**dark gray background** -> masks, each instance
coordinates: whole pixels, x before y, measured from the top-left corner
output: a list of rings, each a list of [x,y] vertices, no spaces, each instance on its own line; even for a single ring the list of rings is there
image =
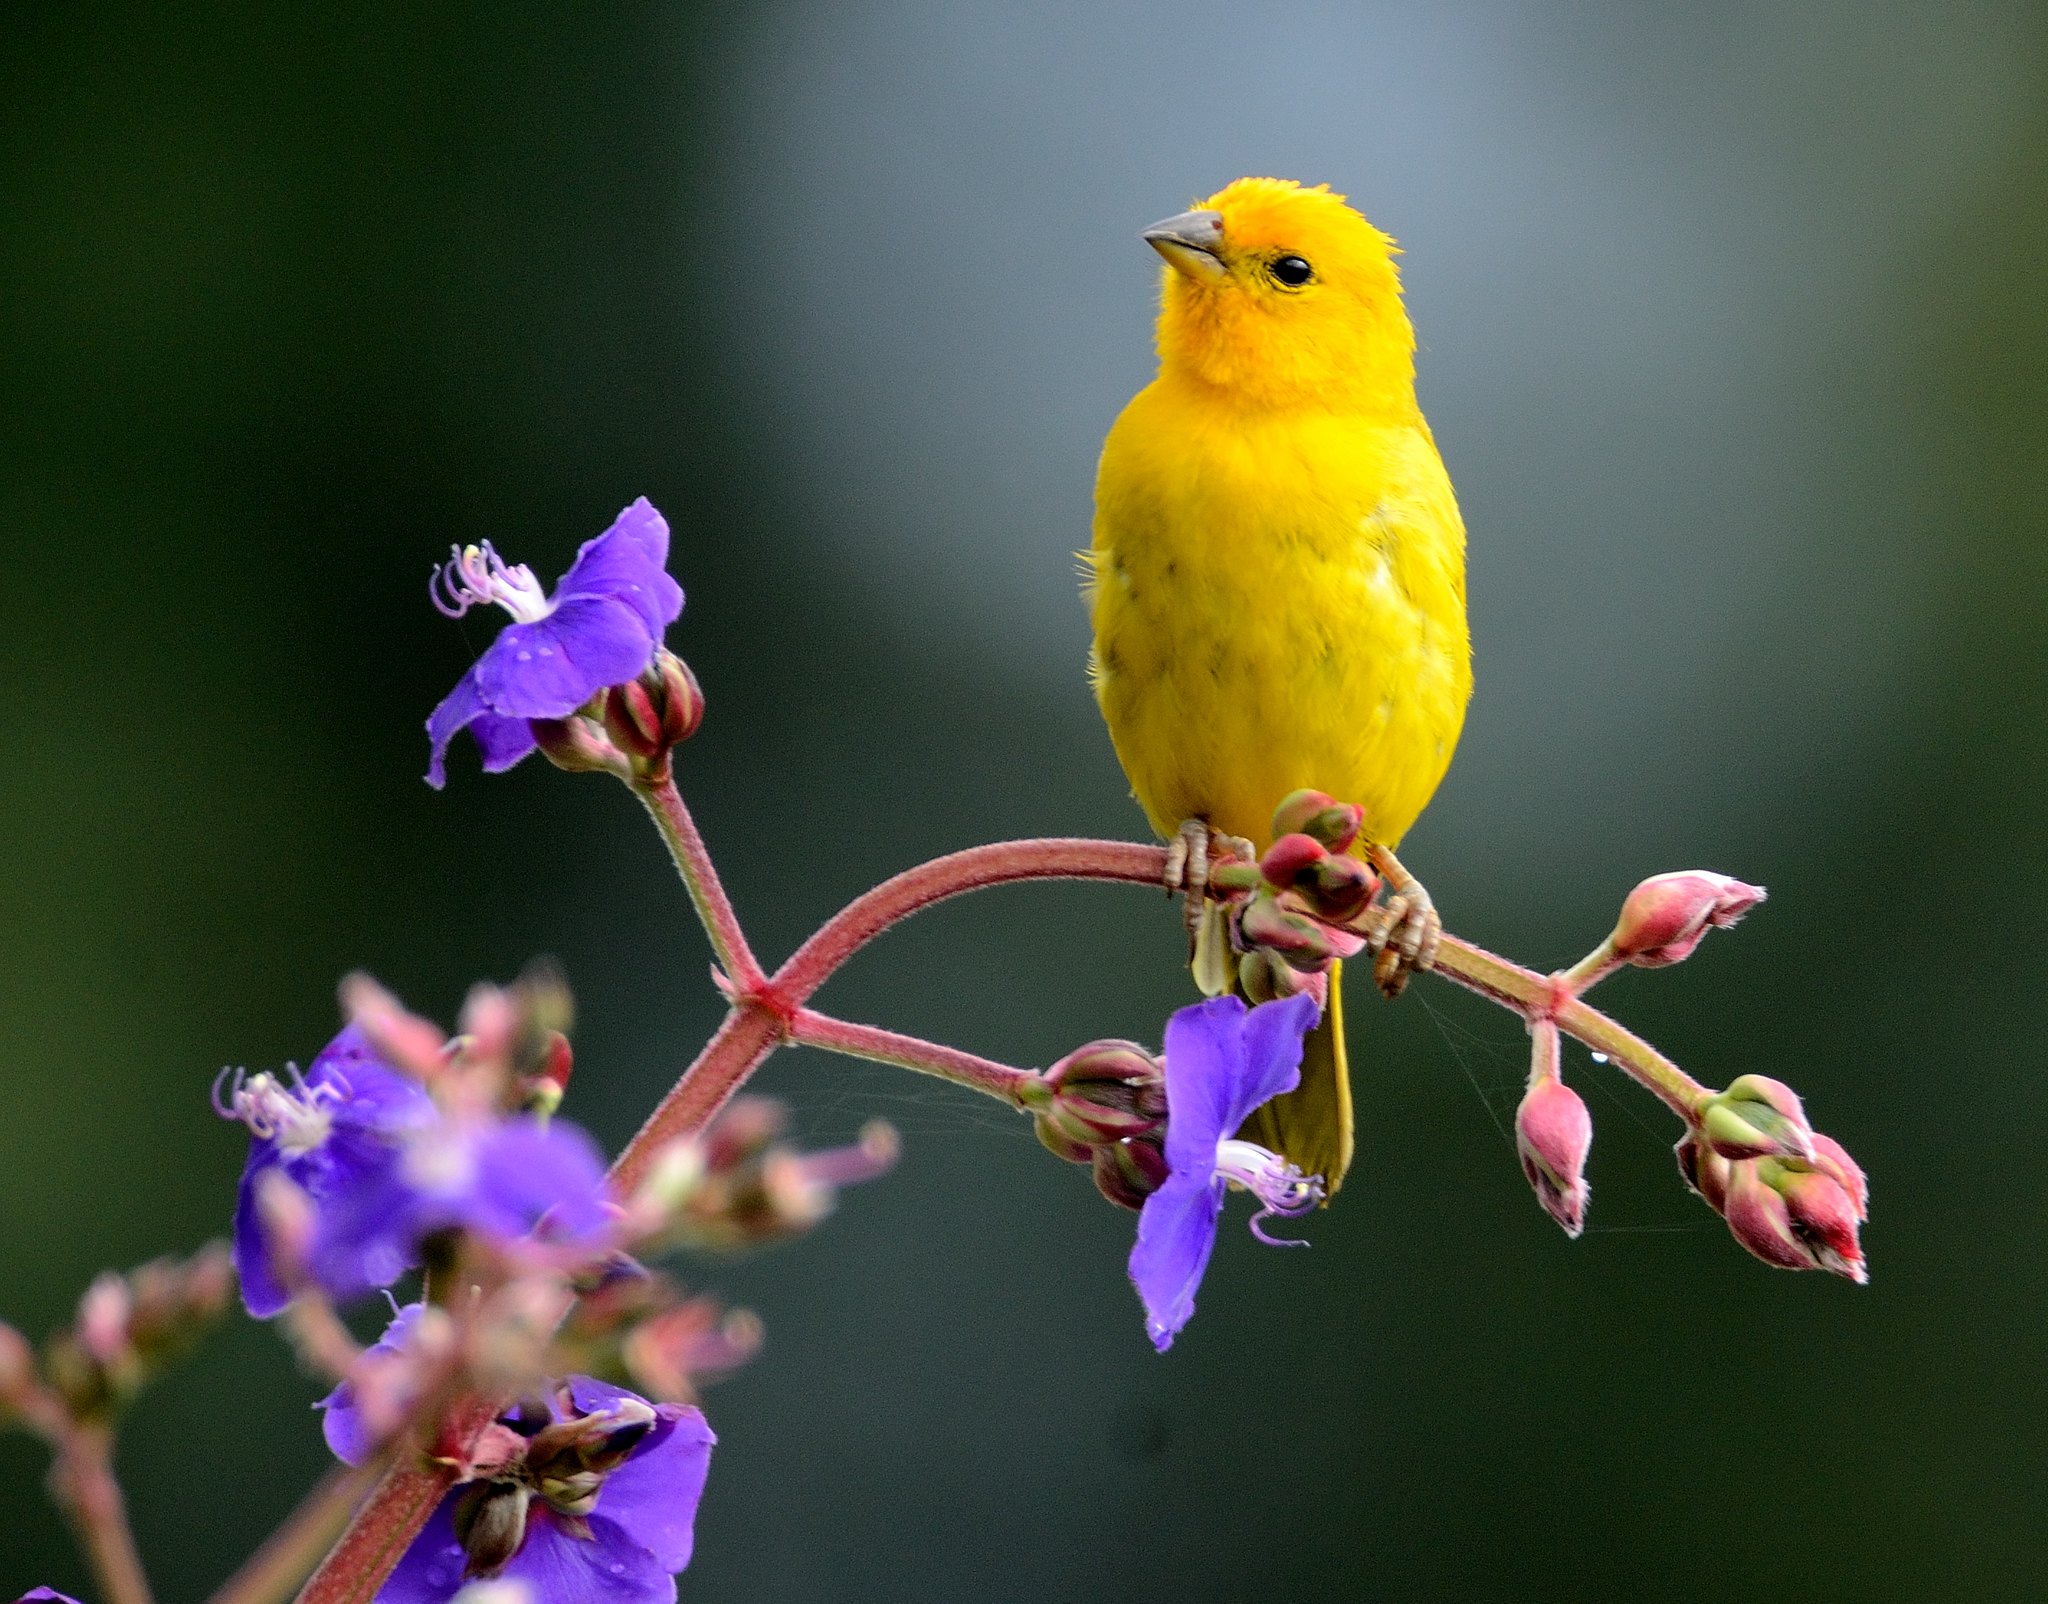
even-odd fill
[[[1542,966],[1576,957],[1640,875],[1700,863],[1770,884],[1770,906],[1677,972],[1622,977],[1602,998],[1707,1080],[1755,1069],[1788,1078],[1874,1174],[1870,1289],[1765,1270],[1677,1185],[1656,1105],[1573,1053],[1598,1124],[1591,1229],[1570,1245],[1531,1203],[1504,1135],[1525,1053],[1516,1023],[1433,982],[1354,1010],[1362,1163],[1306,1253],[1257,1252],[1232,1224],[1183,1343],[1155,1358],[1121,1270],[1131,1225],[992,1104],[816,1054],[787,1054],[763,1076],[821,1141],[885,1112],[907,1133],[903,1167],[792,1249],[683,1273],[762,1312],[766,1353],[709,1399],[722,1438],[684,1596],[711,1599],[1725,1599],[1755,1589],[1874,1601],[2014,1596],[2041,1572],[2041,1065],[2043,484],[2048,484],[2048,35],[2038,6],[1071,5],[347,6],[250,4],[12,7],[0,31],[0,861],[1,1313],[40,1335],[94,1273],[224,1229],[242,1146],[203,1101],[218,1066],[306,1060],[334,1028],[333,981],[360,964],[445,1018],[470,982],[554,953],[583,1003],[573,1111],[615,1148],[717,1020],[703,946],[651,833],[617,787],[541,767],[427,792],[420,721],[489,635],[426,606],[427,567],[449,542],[489,537],[549,575],[635,493],[667,511],[690,607],[671,635],[711,699],[683,777],[758,945],[779,956],[848,895],[930,854],[1014,833],[1142,832],[1085,690],[1073,572],[1101,433],[1147,375],[1156,265],[1135,230],[1246,171],[1330,181],[1403,241],[1427,407],[1470,523],[1478,689],[1458,763],[1407,851],[1459,932]],[[894,933],[824,994],[833,1009],[1030,1064],[1100,1033],[1150,1036],[1187,991],[1163,898],[1058,886],[986,896]],[[122,1456],[165,1600],[202,1597],[322,1469],[307,1383],[269,1335],[239,1321],[137,1413]],[[41,1450],[1,1438],[0,1591],[87,1585],[40,1499]]]

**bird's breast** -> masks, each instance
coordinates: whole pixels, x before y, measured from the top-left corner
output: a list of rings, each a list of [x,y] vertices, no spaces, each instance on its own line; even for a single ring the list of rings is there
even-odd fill
[[[1187,816],[1263,842],[1274,803],[1291,790],[1310,785],[1366,807],[1370,837],[1393,845],[1428,801],[1450,760],[1471,688],[1460,519],[1439,458],[1420,419],[1295,418],[1257,422],[1208,419],[1145,392],[1129,407],[1106,443],[1098,483],[1091,588],[1095,689],[1125,771],[1156,829],[1168,834]]]

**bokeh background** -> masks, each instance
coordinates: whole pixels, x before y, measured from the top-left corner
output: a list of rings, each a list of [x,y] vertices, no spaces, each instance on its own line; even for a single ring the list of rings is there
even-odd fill
[[[1436,983],[1354,1007],[1363,1160],[1307,1252],[1265,1253],[1229,1229],[1190,1331],[1165,1360],[1149,1351],[1122,1267],[1131,1225],[993,1104],[810,1052],[780,1056],[763,1077],[819,1142],[884,1113],[907,1135],[904,1164],[795,1247],[684,1273],[762,1313],[767,1351],[709,1399],[722,1439],[684,1597],[747,1600],[1724,1599],[1757,1587],[1859,1601],[2025,1597],[2042,1572],[2042,1063],[2044,490],[2048,461],[2048,23],[2037,5],[844,4],[34,5],[0,20],[0,943],[0,1312],[39,1334],[93,1274],[222,1230],[243,1144],[205,1108],[216,1068],[307,1060],[335,1027],[334,980],[361,965],[445,1018],[470,982],[554,954],[582,1002],[574,1112],[616,1147],[717,1020],[704,949],[652,834],[617,787],[541,766],[427,791],[420,720],[489,636],[427,607],[425,575],[449,542],[490,537],[548,574],[640,492],[667,511],[690,607],[671,635],[711,698],[683,778],[760,948],[779,955],[858,889],[937,852],[1012,834],[1141,832],[1085,688],[1074,574],[1101,433],[1148,373],[1158,266],[1135,231],[1243,172],[1331,181],[1403,241],[1427,407],[1468,515],[1479,688],[1457,765],[1407,851],[1459,932],[1543,966],[1575,958],[1643,873],[1702,863],[1770,884],[1769,907],[1679,971],[1619,978],[1602,998],[1707,1080],[1755,1069],[1789,1078],[1875,1175],[1869,1289],[1758,1266],[1676,1182],[1663,1112],[1576,1053],[1598,1124],[1593,1225],[1571,1244],[1532,1205],[1505,1136],[1526,1049],[1514,1021]],[[1098,1034],[1151,1035],[1188,993],[1164,899],[1057,886],[980,897],[892,933],[824,994],[836,1010],[1031,1064]],[[307,1381],[267,1333],[239,1320],[137,1412],[123,1450],[142,1543],[166,1600],[202,1598],[323,1468]],[[39,1496],[40,1449],[0,1438],[0,1591],[88,1585]]]

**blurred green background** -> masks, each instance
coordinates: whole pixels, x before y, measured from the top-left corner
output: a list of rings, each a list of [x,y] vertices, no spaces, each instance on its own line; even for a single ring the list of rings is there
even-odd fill
[[[683,1273],[763,1314],[767,1351],[708,1400],[722,1439],[684,1597],[760,1600],[1729,1599],[1756,1588],[1859,1601],[2025,1597],[2042,1571],[2041,987],[2048,374],[2048,20],[2037,5],[961,5],[34,5],[0,19],[0,742],[1,1312],[35,1335],[61,1319],[90,1275],[223,1230],[244,1146],[204,1103],[217,1068],[307,1060],[334,1029],[334,980],[361,965],[444,1018],[471,982],[553,953],[582,1002],[574,1112],[615,1148],[717,1020],[703,946],[652,834],[619,788],[539,765],[429,793],[420,721],[490,635],[427,607],[426,573],[448,543],[490,537],[549,576],[636,493],[668,513],[689,610],[670,635],[711,699],[682,776],[759,947],[780,955],[850,894],[928,855],[1008,834],[1142,832],[1085,689],[1074,573],[1101,433],[1148,373],[1157,264],[1135,231],[1243,172],[1330,181],[1403,241],[1426,404],[1468,516],[1479,687],[1457,766],[1406,850],[1458,932],[1542,966],[1571,960],[1642,874],[1701,863],[1770,885],[1770,906],[1679,971],[1619,978],[1602,999],[1707,1080],[1758,1069],[1791,1080],[1875,1177],[1871,1288],[1765,1270],[1678,1186],[1662,1111],[1575,1052],[1597,1123],[1593,1225],[1572,1245],[1534,1207],[1505,1138],[1526,1051],[1515,1022],[1434,982],[1353,1009],[1363,1158],[1307,1253],[1262,1253],[1232,1224],[1181,1345],[1153,1356],[1122,1269],[1131,1223],[991,1104],[820,1054],[786,1053],[763,1076],[818,1142],[886,1113],[907,1133],[905,1162],[800,1245]],[[949,906],[886,938],[824,994],[835,1010],[1028,1064],[1102,1033],[1150,1036],[1188,992],[1163,898],[1050,886]],[[239,1320],[138,1411],[122,1451],[143,1545],[166,1601],[202,1598],[323,1468],[308,1382],[269,1335]],[[0,1591],[88,1585],[40,1498],[41,1451],[1,1438]]]

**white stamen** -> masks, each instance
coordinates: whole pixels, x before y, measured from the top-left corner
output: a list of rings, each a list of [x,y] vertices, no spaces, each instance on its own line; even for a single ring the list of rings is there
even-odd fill
[[[507,565],[488,542],[461,548],[451,547],[451,560],[437,567],[430,579],[430,600],[447,617],[460,617],[475,605],[493,604],[501,607],[520,623],[531,623],[547,616],[554,609],[539,581],[526,565]]]
[[[1293,1217],[1309,1212],[1323,1200],[1325,1191],[1320,1177],[1307,1176],[1287,1160],[1257,1145],[1232,1138],[1218,1143],[1216,1170],[1217,1177],[1244,1187],[1258,1199],[1262,1207],[1249,1224],[1254,1235],[1270,1245],[1305,1245],[1297,1241],[1269,1236],[1259,1222],[1274,1215]]]
[[[299,1157],[324,1145],[333,1129],[332,1105],[349,1095],[345,1084],[308,1085],[293,1066],[286,1066],[292,1084],[264,1072],[249,1077],[242,1071],[233,1071],[233,1087],[224,1099],[219,1088],[231,1072],[224,1070],[215,1084],[214,1107],[222,1116],[242,1122],[258,1139],[273,1140],[286,1156]]]

